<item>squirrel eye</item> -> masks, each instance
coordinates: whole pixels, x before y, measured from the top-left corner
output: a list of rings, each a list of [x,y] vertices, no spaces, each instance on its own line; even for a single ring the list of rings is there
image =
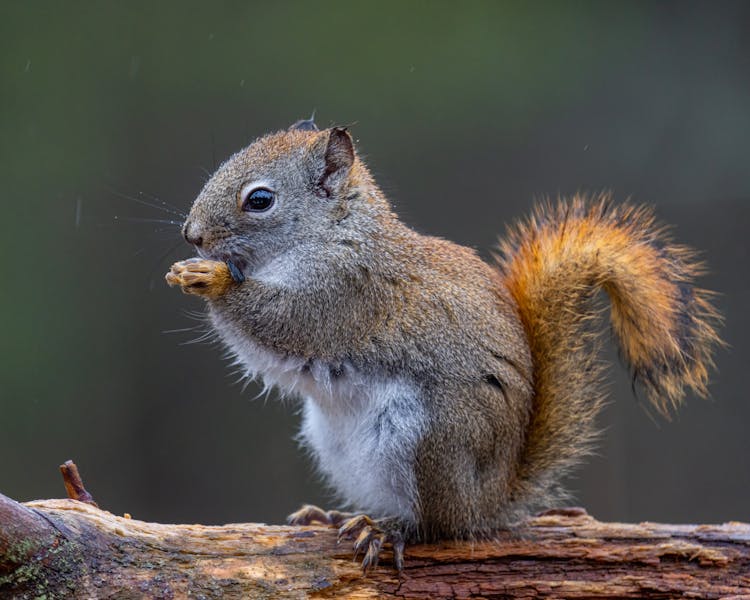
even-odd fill
[[[265,188],[255,188],[250,191],[244,198],[242,202],[242,210],[248,212],[263,212],[269,209],[273,206],[275,199],[275,195],[273,191]]]

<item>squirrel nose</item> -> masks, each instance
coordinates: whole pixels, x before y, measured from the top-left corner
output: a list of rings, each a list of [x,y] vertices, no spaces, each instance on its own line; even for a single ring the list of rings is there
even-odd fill
[[[203,243],[203,237],[196,232],[194,227],[192,227],[190,222],[186,222],[184,226],[182,231],[183,235],[187,242],[199,248]]]

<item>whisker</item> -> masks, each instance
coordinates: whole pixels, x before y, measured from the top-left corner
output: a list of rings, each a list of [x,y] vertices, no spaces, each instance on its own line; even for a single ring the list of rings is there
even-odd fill
[[[184,341],[179,344],[183,346],[196,344],[205,342],[206,341],[214,340],[215,333],[212,331],[207,331],[198,337],[190,340]]]
[[[175,205],[168,202],[152,194],[144,192],[139,192],[139,195],[145,195],[153,201],[161,203],[165,207],[171,208],[174,211],[182,216],[183,218],[188,215]]]
[[[170,236],[160,236],[160,238],[166,240],[170,239],[174,239],[176,234],[179,238],[180,233],[171,228],[157,228],[153,230],[153,233],[168,233]]]
[[[161,243],[164,242],[174,241],[175,239],[179,239],[179,235],[175,235],[177,232],[173,229],[155,229],[152,233],[151,237],[153,241]],[[131,258],[134,258],[142,254],[147,251],[151,251],[151,247],[147,246],[143,246],[132,253]]]
[[[136,222],[153,223],[167,224],[177,226],[182,226],[182,222],[173,220],[163,219],[149,218],[135,217],[115,215],[113,218],[120,221]]]
[[[174,215],[182,219],[186,218],[187,215],[183,212],[179,210],[174,210],[162,205],[152,203],[137,197],[132,196],[119,192],[113,188],[109,187],[110,192],[119,197],[128,200]]]
[[[195,327],[177,328],[178,329],[164,330],[161,332],[164,334],[172,334],[177,333],[192,332],[196,330],[198,326],[193,326]]]
[[[175,251],[184,241],[180,240],[171,246],[156,259],[155,265],[150,272],[148,276],[149,282],[149,289],[150,291],[154,289],[154,281],[153,277],[157,269],[162,268],[161,262],[169,255]]]
[[[198,311],[190,310],[182,310],[185,317],[190,319],[199,321],[205,323],[208,319],[207,313]]]

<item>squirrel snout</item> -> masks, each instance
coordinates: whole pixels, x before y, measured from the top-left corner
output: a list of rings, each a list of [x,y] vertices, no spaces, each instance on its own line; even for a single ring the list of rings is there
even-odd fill
[[[202,246],[203,242],[203,238],[197,230],[197,227],[188,220],[185,223],[182,229],[182,233],[187,242],[197,247]]]

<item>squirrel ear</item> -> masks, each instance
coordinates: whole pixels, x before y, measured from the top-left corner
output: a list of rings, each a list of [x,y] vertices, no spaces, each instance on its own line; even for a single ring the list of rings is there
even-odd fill
[[[302,119],[297,121],[291,125],[288,129],[290,131],[296,130],[307,131],[320,131],[314,121],[314,117],[312,117],[308,119]]]
[[[330,130],[325,156],[326,171],[332,173],[344,169],[349,169],[352,165],[354,161],[354,152],[353,141],[351,136],[345,127],[335,127]]]
[[[329,130],[323,155],[324,165],[322,175],[319,181],[320,187],[329,195],[341,185],[346,178],[354,162],[355,155],[352,137],[345,127],[334,127]]]

